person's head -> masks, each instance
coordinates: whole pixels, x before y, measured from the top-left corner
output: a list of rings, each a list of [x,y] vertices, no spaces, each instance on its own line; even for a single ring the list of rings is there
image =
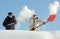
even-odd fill
[[[36,16],[35,13],[32,17],[34,18]]]
[[[14,13],[10,12],[8,14],[9,18],[12,18],[14,16],[12,14]]]
[[[37,19],[39,18],[35,15],[33,15],[33,19]]]

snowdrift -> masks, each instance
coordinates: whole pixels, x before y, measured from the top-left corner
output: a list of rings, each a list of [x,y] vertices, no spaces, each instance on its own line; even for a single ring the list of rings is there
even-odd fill
[[[0,39],[60,39],[60,31],[29,31],[17,30],[0,30]]]

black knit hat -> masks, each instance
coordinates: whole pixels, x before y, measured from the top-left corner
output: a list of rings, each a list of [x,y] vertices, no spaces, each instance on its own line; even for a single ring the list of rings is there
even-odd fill
[[[12,15],[14,13],[10,12],[9,11],[8,15]]]
[[[37,16],[35,14],[32,16]]]

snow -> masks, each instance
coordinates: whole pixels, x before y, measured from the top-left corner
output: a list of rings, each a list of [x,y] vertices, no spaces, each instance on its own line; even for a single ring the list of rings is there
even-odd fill
[[[0,30],[0,39],[60,39],[60,31],[31,31],[19,30]]]

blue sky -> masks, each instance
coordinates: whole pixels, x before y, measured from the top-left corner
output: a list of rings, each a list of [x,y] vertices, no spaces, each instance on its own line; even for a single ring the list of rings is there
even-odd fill
[[[49,3],[54,3],[52,2],[57,1],[55,0],[0,0],[0,30],[4,30],[4,28],[2,24],[4,20],[7,15],[7,13],[11,11],[15,16],[17,18],[19,14],[19,13],[21,10],[23,6],[27,6],[31,9],[34,9],[36,13],[39,17],[41,20],[46,21],[50,14],[49,12],[48,5],[49,7]],[[47,23],[47,24],[40,27],[41,32],[42,31],[44,30],[51,31],[56,30],[60,30],[60,21],[59,23],[60,19],[60,7],[59,10],[58,10],[56,19],[52,22]],[[20,30],[29,30],[28,25],[29,20],[27,23],[21,23],[19,31]],[[60,2],[60,0],[57,0],[58,1]]]

